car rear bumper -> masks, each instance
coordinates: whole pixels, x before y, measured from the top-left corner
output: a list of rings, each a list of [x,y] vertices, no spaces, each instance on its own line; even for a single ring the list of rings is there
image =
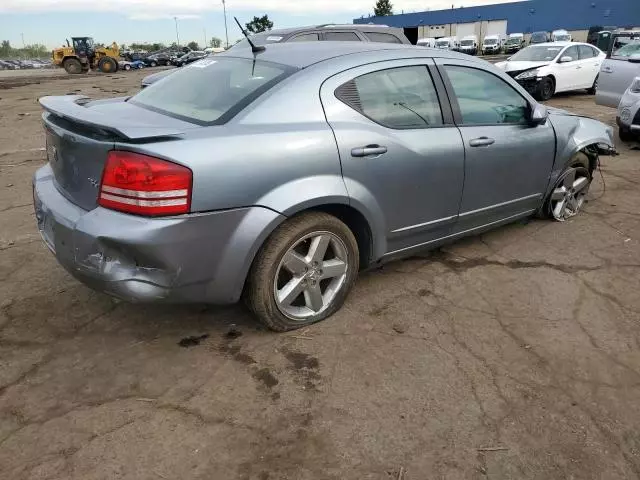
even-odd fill
[[[55,186],[51,169],[47,164],[36,172],[33,182],[34,205],[39,230],[45,243],[65,269],[79,280],[94,289],[128,301],[137,302],[211,303],[218,304],[234,303],[240,298],[246,276],[256,252],[268,235],[285,217],[261,206],[164,218],[152,219],[125,214],[98,207],[89,211],[82,209],[65,198]]]

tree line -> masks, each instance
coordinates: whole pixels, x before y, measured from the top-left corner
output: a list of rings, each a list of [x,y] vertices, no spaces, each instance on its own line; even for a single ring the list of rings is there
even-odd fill
[[[31,44],[21,48],[16,48],[12,47],[9,40],[3,40],[0,44],[0,58],[5,59],[22,59],[45,58],[51,56],[51,52],[45,45],[39,44]]]

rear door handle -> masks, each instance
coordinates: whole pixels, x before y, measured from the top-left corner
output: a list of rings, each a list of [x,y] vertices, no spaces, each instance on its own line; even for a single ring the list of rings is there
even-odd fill
[[[602,71],[605,73],[613,73],[613,71],[614,71],[612,67],[610,67],[606,66],[608,67],[603,67]]]
[[[473,147],[482,147],[489,146],[495,143],[495,140],[491,138],[485,137],[479,137],[481,138],[474,139],[470,141],[470,146]]]
[[[365,157],[378,156],[387,153],[387,147],[375,144],[371,144],[373,145],[368,145],[364,147],[355,148],[351,150],[352,157]]]

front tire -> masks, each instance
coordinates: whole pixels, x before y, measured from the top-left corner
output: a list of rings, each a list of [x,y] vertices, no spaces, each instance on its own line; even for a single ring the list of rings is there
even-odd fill
[[[68,74],[79,74],[83,73],[83,68],[81,63],[78,59],[74,58],[67,58],[63,63],[63,67]]]
[[[98,69],[103,73],[115,73],[118,67],[117,63],[113,58],[109,57],[102,57],[98,63]]]
[[[536,95],[536,99],[540,101],[546,101],[550,100],[553,96],[555,92],[555,85],[552,78],[548,77],[542,79],[539,86],[538,90],[538,94]]]
[[[157,65],[158,64],[154,61],[153,60],[150,64],[151,67],[156,67]]]
[[[307,212],[292,218],[278,227],[265,243],[255,259],[250,271],[244,294],[244,299],[248,307],[262,323],[272,330],[280,332],[297,329],[324,320],[340,309],[357,278],[359,266],[359,253],[357,241],[349,228],[337,218],[322,212]]]
[[[592,181],[592,174],[589,159],[583,152],[576,154],[568,166],[558,179],[553,189],[547,199],[543,207],[543,213],[545,217],[562,222],[578,214],[584,204],[587,195]]]
[[[626,128],[621,126],[620,128],[619,126],[619,137],[621,141],[625,142],[629,142],[634,140],[634,135],[630,130]]]

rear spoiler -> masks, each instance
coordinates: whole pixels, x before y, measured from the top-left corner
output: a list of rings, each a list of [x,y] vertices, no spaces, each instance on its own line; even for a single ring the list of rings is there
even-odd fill
[[[63,96],[47,96],[39,98],[39,103],[47,112],[72,122],[99,129],[114,134],[127,140],[138,140],[165,137],[179,136],[183,134],[182,130],[169,127],[142,124],[138,122],[134,123],[122,118],[113,118],[83,105],[89,102],[89,97],[81,95],[67,95]]]

